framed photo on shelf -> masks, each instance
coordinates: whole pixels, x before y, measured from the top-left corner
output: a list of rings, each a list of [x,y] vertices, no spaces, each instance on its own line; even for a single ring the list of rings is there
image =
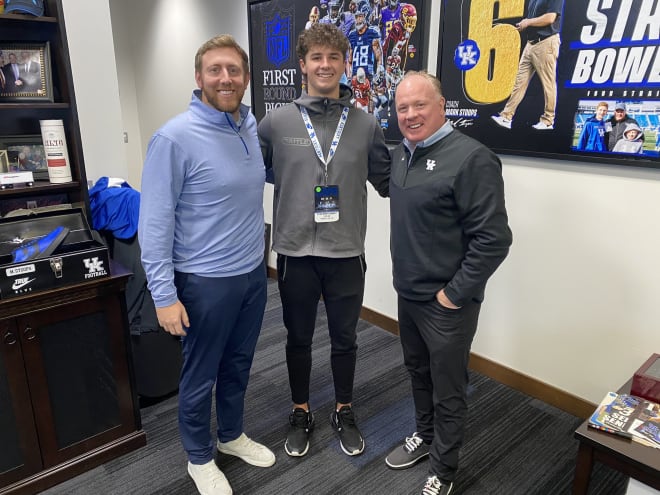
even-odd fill
[[[21,135],[19,136],[8,136],[0,137],[0,150],[6,150],[7,172],[26,171],[31,171],[35,180],[49,180],[46,155],[43,145],[41,135]]]
[[[52,78],[50,62],[50,51],[49,42],[44,43],[0,43],[0,103],[5,102],[40,101],[53,102]]]
[[[422,70],[426,65],[429,40],[431,0],[410,0],[405,2],[377,0],[248,0],[248,20],[251,74],[252,108],[258,122],[270,111],[299,97],[305,84],[296,53],[296,42],[300,33],[315,23],[335,24],[348,37],[350,45],[345,72],[345,84],[353,88],[354,106],[373,116],[382,127],[387,143],[396,144],[403,138],[398,129],[394,101],[395,88],[407,70]]]

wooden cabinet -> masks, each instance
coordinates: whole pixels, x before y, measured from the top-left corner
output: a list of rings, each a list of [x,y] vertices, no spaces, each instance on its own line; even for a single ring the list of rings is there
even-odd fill
[[[63,120],[73,181],[62,184],[52,184],[46,180],[34,182],[34,186],[0,190],[0,216],[13,209],[25,208],[30,205],[43,206],[64,202],[72,203],[84,209],[88,209],[87,185],[69,55],[61,0],[45,0],[45,15],[41,17],[12,14],[0,14],[0,43],[5,45],[20,44],[48,43],[50,54],[50,70],[52,77],[53,102],[43,101],[24,101],[10,102],[0,99],[0,142],[14,136],[37,136],[41,134],[39,120],[56,119]]]
[[[110,277],[30,294],[0,301],[0,495],[34,494],[102,463],[146,444],[146,436],[142,430],[134,383],[124,290],[129,273],[115,265]],[[33,185],[0,190],[0,216],[14,209],[69,203],[82,209],[90,220],[86,177],[62,5],[61,0],[44,0],[45,8],[44,16],[0,14],[0,47],[48,46],[50,75],[52,80],[52,98],[34,99],[16,98],[11,94],[0,99],[0,143],[9,141],[11,137],[41,136],[40,120],[63,120],[73,182],[52,185],[48,180],[36,181]]]
[[[129,273],[119,273],[116,266],[111,277],[0,302],[0,446],[0,495],[33,494],[147,443],[141,425],[131,366],[129,335],[126,314],[124,287]]]

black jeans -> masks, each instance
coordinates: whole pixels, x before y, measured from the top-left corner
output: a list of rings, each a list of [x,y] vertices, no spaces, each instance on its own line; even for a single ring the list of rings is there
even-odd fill
[[[467,409],[468,364],[471,345],[476,332],[481,303],[470,302],[455,310],[443,307],[434,299],[430,301],[413,301],[398,297],[398,310],[400,335],[405,365],[411,377],[413,398],[415,406],[417,432],[426,442],[432,442],[430,452],[430,472],[443,480],[453,481],[458,468],[459,450],[463,441]]]
[[[312,363],[312,353],[311,349],[319,301],[322,294],[326,310],[331,346],[331,365],[335,391],[335,401],[341,403],[352,403],[357,346],[356,328],[363,300],[366,265],[362,256],[348,258],[298,257],[278,255],[277,261],[279,290],[283,307],[283,317],[287,333],[286,355],[292,401],[298,405],[309,401],[310,376]]]

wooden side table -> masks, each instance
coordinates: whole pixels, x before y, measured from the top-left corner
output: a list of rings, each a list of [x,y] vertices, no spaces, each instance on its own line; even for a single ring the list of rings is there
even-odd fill
[[[573,488],[573,495],[586,495],[588,490],[593,462],[598,461],[660,491],[660,449],[655,449],[609,433],[588,427],[588,420],[585,420],[574,433],[574,437],[579,440],[579,448],[577,457]],[[629,393],[632,381],[632,378],[616,392],[618,393]]]

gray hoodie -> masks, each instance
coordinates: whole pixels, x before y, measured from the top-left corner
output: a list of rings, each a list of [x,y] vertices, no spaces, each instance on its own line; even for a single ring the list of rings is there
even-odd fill
[[[258,132],[267,171],[271,169],[274,182],[273,217],[273,250],[280,254],[291,256],[317,256],[331,258],[355,257],[363,254],[367,219],[367,181],[371,182],[381,196],[387,196],[389,190],[390,156],[382,130],[373,116],[351,106],[352,90],[341,84],[339,99],[308,96],[304,91],[301,97],[268,113],[259,124]],[[328,165],[328,179],[326,184],[324,166],[317,156],[300,113],[301,105],[307,110],[326,158],[343,108],[350,107],[348,118],[334,157]],[[314,219],[315,200],[314,187],[320,185],[338,185],[339,221],[317,224]]]
[[[634,153],[643,154],[644,134],[640,127],[635,123],[627,123],[625,129],[624,129],[622,138],[618,140],[612,150],[613,152]],[[627,134],[630,130],[636,130],[637,134],[634,139],[630,139]]]

